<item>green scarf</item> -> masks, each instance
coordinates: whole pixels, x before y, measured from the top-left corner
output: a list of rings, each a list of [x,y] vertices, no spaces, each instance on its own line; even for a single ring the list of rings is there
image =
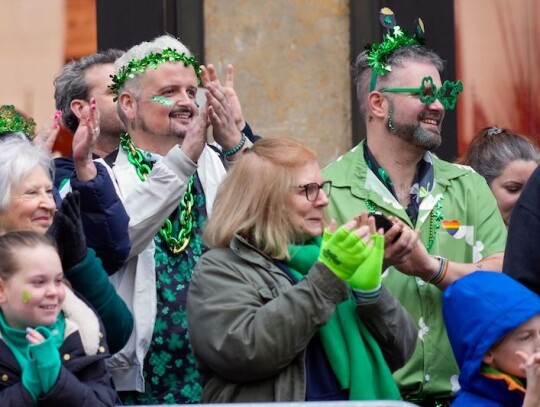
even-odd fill
[[[351,297],[339,304],[330,320],[318,330],[326,355],[342,389],[349,389],[349,400],[401,400],[400,393],[379,347],[377,343],[367,328],[358,316],[355,300]],[[292,273],[299,279],[307,274],[319,256],[321,238],[316,238],[303,245],[289,245],[289,251],[291,258],[286,263]]]
[[[5,320],[2,312],[0,310],[0,332],[1,336],[11,350],[21,369],[22,374],[21,379],[23,385],[29,392],[36,401],[41,394],[46,394],[56,382],[61,368],[61,362],[58,350],[63,343],[65,327],[65,318],[62,312],[59,313],[57,320],[53,325],[47,327],[43,326],[38,326],[34,328],[45,337],[45,341],[39,344],[33,345],[28,342],[26,338],[26,331],[9,326]]]

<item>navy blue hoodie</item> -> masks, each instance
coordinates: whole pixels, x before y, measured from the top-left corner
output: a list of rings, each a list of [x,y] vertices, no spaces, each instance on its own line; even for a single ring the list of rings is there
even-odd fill
[[[483,357],[495,343],[527,321],[540,313],[540,297],[507,275],[491,271],[477,271],[459,279],[446,289],[443,295],[443,314],[451,345],[460,370],[459,380],[461,388],[452,406],[482,407],[501,406],[522,406],[524,399],[523,391],[510,389],[506,380],[487,378],[481,371]]]

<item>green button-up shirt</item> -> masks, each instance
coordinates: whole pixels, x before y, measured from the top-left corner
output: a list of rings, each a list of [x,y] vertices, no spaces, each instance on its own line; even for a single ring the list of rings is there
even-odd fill
[[[454,262],[472,263],[490,255],[504,251],[507,232],[494,198],[485,180],[469,167],[453,164],[439,159],[434,155],[428,152],[425,158],[433,163],[435,184],[430,193],[426,192],[420,205],[417,222],[414,226],[402,206],[371,170],[367,166],[364,159],[363,142],[323,170],[324,178],[333,182],[328,214],[342,224],[367,210],[366,200],[371,201],[380,212],[398,217],[408,225],[421,231],[420,240],[428,247],[432,211],[438,211],[443,215],[438,228],[431,226],[434,237],[430,254],[443,256]],[[419,278],[406,275],[391,267],[383,272],[383,282],[404,305],[418,325],[418,340],[416,350],[408,363],[393,374],[403,395],[413,395],[421,399],[428,397],[447,397],[459,390],[457,365],[447,336],[442,313],[441,290]]]

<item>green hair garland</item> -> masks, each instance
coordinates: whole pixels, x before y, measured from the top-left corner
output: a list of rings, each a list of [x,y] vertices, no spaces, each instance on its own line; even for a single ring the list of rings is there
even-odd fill
[[[375,43],[366,45],[367,57],[368,63],[377,75],[383,76],[391,71],[391,66],[386,63],[389,56],[396,50],[405,46],[424,45],[424,40],[416,35],[412,36],[405,30],[398,26],[394,26],[389,33],[384,36],[384,40],[379,44]]]
[[[35,135],[35,131],[36,125],[35,121],[31,118],[26,119],[19,113],[18,113],[13,105],[4,105],[0,107],[0,133],[4,133],[21,132],[25,134],[27,138],[32,139]]]
[[[136,75],[144,73],[147,68],[151,68],[155,69],[161,64],[169,62],[183,62],[185,67],[191,65],[194,69],[200,84],[200,76],[201,70],[197,61],[194,56],[188,57],[184,52],[180,53],[172,48],[165,48],[161,53],[153,52],[140,59],[133,59],[119,70],[118,74],[111,77],[113,82],[109,87],[115,95],[114,100],[117,100],[120,90],[128,78],[132,78]]]

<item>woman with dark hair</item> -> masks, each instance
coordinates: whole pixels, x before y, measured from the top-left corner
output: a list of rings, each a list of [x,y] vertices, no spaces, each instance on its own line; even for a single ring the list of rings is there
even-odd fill
[[[540,158],[535,142],[527,137],[514,133],[510,130],[496,127],[486,127],[476,134],[470,143],[466,152],[458,161],[458,163],[470,166],[485,178],[497,201],[500,211],[507,228],[513,208],[529,178],[538,165]]]

